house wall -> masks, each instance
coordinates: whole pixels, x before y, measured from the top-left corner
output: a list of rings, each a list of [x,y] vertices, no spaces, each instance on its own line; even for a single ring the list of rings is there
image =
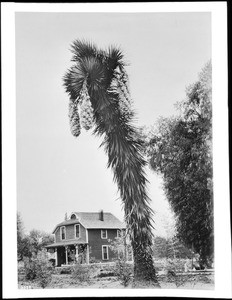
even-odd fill
[[[75,239],[75,231],[74,226],[80,223],[77,223],[75,224],[65,225],[66,231],[66,240]],[[86,240],[86,229],[80,224],[80,238]],[[60,227],[56,230],[55,235],[55,242],[59,242],[62,241],[60,237],[61,233],[60,232]]]
[[[88,239],[90,251],[89,258],[90,256],[90,262],[92,257],[93,260],[93,258],[97,260],[103,261],[102,258],[102,245],[110,245],[109,239],[113,240],[116,236],[117,238],[117,229],[107,229],[107,239],[102,239],[101,236],[101,229],[88,229]],[[109,259],[108,261],[112,261],[112,259],[116,257],[114,253],[108,247]],[[104,260],[104,262],[107,262],[107,260]]]

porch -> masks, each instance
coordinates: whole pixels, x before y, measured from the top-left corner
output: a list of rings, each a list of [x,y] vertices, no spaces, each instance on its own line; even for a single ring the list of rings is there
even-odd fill
[[[54,254],[55,264],[56,267],[65,266],[71,265],[75,263],[85,264],[89,264],[89,245],[87,244],[64,244],[57,243],[50,245],[46,246],[48,252]]]

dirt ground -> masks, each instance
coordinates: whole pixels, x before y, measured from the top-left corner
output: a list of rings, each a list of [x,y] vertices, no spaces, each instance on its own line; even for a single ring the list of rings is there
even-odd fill
[[[126,288],[118,281],[116,277],[95,278],[90,280],[90,282],[79,282],[73,279],[70,275],[66,274],[53,274],[51,283],[45,289],[64,289],[75,288],[98,289],[120,289],[127,288],[131,289],[133,285],[129,284]],[[213,275],[196,275],[194,276],[190,276],[187,278],[183,276],[178,278],[171,278],[163,277],[159,278],[159,283],[162,289],[176,289],[174,288],[183,289],[211,290],[214,289],[214,279]],[[28,281],[20,279],[18,285],[18,289],[41,289],[36,282]],[[151,287],[147,286],[147,288],[155,288]]]

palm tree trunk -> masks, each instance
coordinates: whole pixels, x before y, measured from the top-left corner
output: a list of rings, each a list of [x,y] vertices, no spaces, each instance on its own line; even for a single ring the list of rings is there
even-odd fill
[[[108,155],[108,167],[112,167],[114,174],[114,179],[117,183],[124,206],[125,218],[127,224],[128,232],[132,242],[134,261],[134,275],[135,281],[150,281],[157,283],[156,273],[153,262],[152,239],[152,225],[150,220],[152,219],[152,211],[149,206],[149,199],[146,192],[146,180],[144,172],[144,167],[146,163],[141,154],[142,149],[142,145],[141,141],[135,139],[135,128],[122,119],[117,107],[117,95],[115,94],[110,96],[103,91],[100,96],[90,92],[90,96],[95,112],[97,126],[94,133],[105,135],[103,144]]]

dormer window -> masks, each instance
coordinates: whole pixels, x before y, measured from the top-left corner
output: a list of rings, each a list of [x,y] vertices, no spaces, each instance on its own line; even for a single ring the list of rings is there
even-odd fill
[[[60,236],[61,240],[65,240],[66,238],[66,230],[65,226],[62,226],[60,229]]]
[[[108,230],[104,229],[102,230],[101,231],[101,238],[103,239],[107,239],[107,231]]]
[[[80,224],[76,224],[75,226],[74,224],[75,230],[75,238],[80,238]]]
[[[72,214],[71,217],[71,219],[74,219],[72,220],[76,219],[76,214]]]

